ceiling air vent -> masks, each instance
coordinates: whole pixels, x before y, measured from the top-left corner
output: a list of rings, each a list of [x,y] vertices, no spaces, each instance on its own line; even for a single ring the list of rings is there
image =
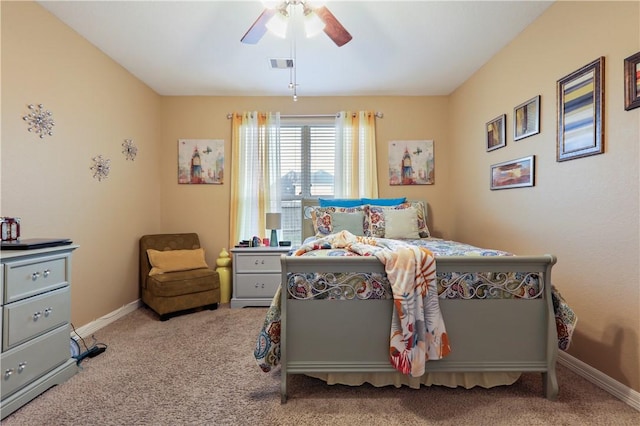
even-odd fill
[[[294,64],[293,59],[285,58],[273,58],[271,59],[270,60],[270,64],[272,69],[286,69],[293,68]]]

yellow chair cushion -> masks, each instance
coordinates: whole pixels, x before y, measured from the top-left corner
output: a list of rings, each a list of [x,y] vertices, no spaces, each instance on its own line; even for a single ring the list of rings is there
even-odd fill
[[[208,268],[204,255],[204,248],[199,248],[190,250],[174,250],[160,251],[152,249],[147,249],[147,254],[152,268],[148,275],[151,276],[171,272],[191,270],[195,269]]]

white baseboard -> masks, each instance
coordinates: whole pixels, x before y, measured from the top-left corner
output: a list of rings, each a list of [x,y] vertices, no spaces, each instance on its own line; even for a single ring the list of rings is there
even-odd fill
[[[585,363],[570,355],[565,352],[559,351],[558,362],[574,372],[627,404],[640,412],[640,393],[626,386]]]
[[[104,316],[76,329],[76,333],[84,339],[92,335],[100,329],[134,311],[142,305],[141,299],[138,299]],[[73,332],[71,338],[77,338]]]
[[[627,404],[640,412],[640,393],[635,391],[565,352],[559,351],[558,362],[580,376],[584,378]],[[102,328],[139,308],[143,303],[138,299],[88,324],[76,329],[77,333],[84,338],[93,334]]]

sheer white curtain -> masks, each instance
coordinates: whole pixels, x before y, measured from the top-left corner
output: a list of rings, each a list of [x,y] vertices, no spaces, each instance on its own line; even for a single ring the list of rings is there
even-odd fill
[[[230,221],[230,246],[235,245],[241,240],[258,236],[262,238],[268,235],[265,227],[266,213],[279,212],[281,207],[280,160],[280,113],[254,112],[234,113],[232,119],[232,163],[231,186]]]
[[[354,113],[347,111],[342,111],[337,114],[335,122],[336,140],[336,162],[334,182],[334,198],[359,198],[363,197],[378,198],[375,123],[376,113],[371,111],[361,111]]]

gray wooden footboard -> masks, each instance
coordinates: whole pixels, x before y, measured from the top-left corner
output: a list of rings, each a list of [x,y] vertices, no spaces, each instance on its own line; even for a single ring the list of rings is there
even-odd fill
[[[425,368],[429,372],[489,372],[506,371],[542,373],[544,393],[548,399],[555,400],[559,394],[555,368],[558,350],[555,320],[551,296],[551,269],[557,260],[552,254],[543,256],[447,257],[436,257],[437,272],[527,272],[540,274],[543,290],[540,299],[439,300],[452,351],[445,359],[428,361]],[[293,374],[313,373],[380,372],[395,371],[389,363],[389,337],[392,308],[392,300],[296,300],[291,298],[283,284],[281,306],[281,401],[286,403],[288,375]],[[341,272],[384,272],[384,266],[374,257],[299,257],[282,255],[282,283],[286,283],[288,273]]]

